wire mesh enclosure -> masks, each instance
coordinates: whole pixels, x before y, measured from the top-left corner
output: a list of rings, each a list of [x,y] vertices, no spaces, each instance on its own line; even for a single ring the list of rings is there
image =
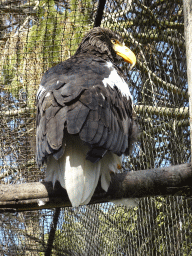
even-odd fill
[[[109,28],[123,36],[126,45],[130,47],[137,57],[137,65],[130,71],[128,65],[122,62],[120,66],[126,76],[133,98],[140,132],[132,154],[124,159],[124,169],[128,171],[135,171],[180,164],[190,162],[190,131],[188,110],[189,106],[184,31],[183,5],[182,0],[172,0],[168,1],[160,0],[108,0],[105,5],[101,22],[101,27]],[[62,0],[30,0],[22,1],[0,0],[0,101],[1,130],[0,147],[0,184],[14,184],[39,181],[43,181],[45,168],[38,169],[35,162],[35,136],[36,94],[43,73],[52,66],[71,57],[75,52],[84,34],[93,28],[98,9],[99,1],[93,0]],[[28,211],[20,213],[1,213],[0,238],[0,255],[139,255],[192,255],[192,199],[179,196],[141,198],[138,207],[130,209],[124,206],[117,206],[111,203],[99,204],[75,208],[69,207],[59,211],[51,210]]]

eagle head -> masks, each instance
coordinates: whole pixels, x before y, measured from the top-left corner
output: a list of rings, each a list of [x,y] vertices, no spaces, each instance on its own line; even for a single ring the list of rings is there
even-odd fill
[[[75,54],[76,56],[82,54],[89,54],[99,56],[101,55],[103,59],[113,61],[111,62],[115,63],[119,62],[122,58],[127,62],[131,64],[131,68],[135,65],[136,61],[136,58],[134,53],[127,47],[125,45],[121,36],[118,34],[106,28],[94,27],[96,28],[91,29],[84,37],[77,50]]]

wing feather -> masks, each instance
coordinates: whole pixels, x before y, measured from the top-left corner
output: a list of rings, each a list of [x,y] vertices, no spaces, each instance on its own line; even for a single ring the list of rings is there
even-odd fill
[[[104,126],[103,129],[102,137],[101,138],[99,142],[98,141],[98,146],[102,146],[101,147],[106,143],[108,135],[108,128]]]
[[[90,142],[90,140],[92,144],[93,139],[95,136],[98,130],[98,121],[95,121],[91,120],[88,116],[88,120],[87,120],[82,128],[82,129],[79,134],[81,139],[86,142]]]
[[[106,68],[104,60],[100,62],[89,60],[80,61],[76,63],[70,58],[69,60],[48,71],[43,78],[41,84],[42,91],[40,92],[37,104],[37,162],[43,163],[47,156],[51,154],[55,154],[55,158],[59,158],[64,153],[61,149],[65,133],[65,127],[69,134],[78,134],[81,139],[90,146],[90,155],[95,152],[100,158],[108,150],[120,155],[126,151],[129,145],[129,140],[132,115],[132,104],[131,99],[121,95],[121,93],[116,87],[112,87],[108,85],[104,86],[102,80],[110,75],[110,70]],[[75,74],[74,70],[79,70]]]
[[[56,114],[60,109],[60,107],[58,106],[53,106],[49,107],[47,110],[46,108],[45,115],[47,122],[48,122],[52,117],[53,119]]]
[[[92,144],[99,144],[100,141],[102,137],[104,128],[104,126],[99,120],[98,125],[97,131],[93,139],[92,140]]]
[[[82,127],[85,122],[90,110],[84,105],[80,102],[78,100],[75,104],[75,107],[71,110],[68,111],[67,116],[67,130],[69,134],[75,134],[79,133]]]
[[[63,108],[58,112],[57,112],[55,116],[50,119],[47,123],[46,128],[46,136],[49,144],[52,149],[57,150],[62,146],[63,139],[64,133],[64,126],[66,119],[67,108]]]

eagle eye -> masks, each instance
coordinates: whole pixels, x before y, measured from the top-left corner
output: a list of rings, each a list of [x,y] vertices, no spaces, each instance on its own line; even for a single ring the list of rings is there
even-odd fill
[[[114,44],[118,43],[117,42],[115,39],[111,39],[111,43]]]

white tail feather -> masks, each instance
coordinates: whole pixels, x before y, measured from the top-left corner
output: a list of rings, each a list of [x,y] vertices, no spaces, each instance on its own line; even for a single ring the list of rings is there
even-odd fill
[[[89,150],[88,146],[81,141],[78,136],[68,136],[65,145],[65,150],[63,156],[59,160],[55,160],[53,156],[49,156],[47,163],[46,181],[52,181],[54,186],[56,179],[60,182],[61,186],[65,188],[68,194],[70,200],[73,207],[89,203],[93,194],[98,183],[99,178],[101,175],[101,185],[104,190],[107,191],[111,181],[110,172],[117,172],[117,164],[121,165],[121,158],[109,152],[98,162],[94,164],[91,162],[85,159],[88,150]]]
[[[75,207],[81,204],[82,198],[83,196],[84,180],[83,178],[84,176],[83,170],[81,166],[74,167],[73,164],[70,163],[71,157],[67,156],[67,161],[65,168],[65,174],[64,172],[65,178],[65,188],[67,191],[68,195],[73,207]]]

